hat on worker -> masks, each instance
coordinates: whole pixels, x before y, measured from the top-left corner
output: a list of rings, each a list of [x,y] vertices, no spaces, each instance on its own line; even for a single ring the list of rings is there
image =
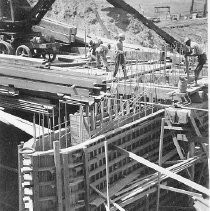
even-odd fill
[[[98,43],[99,45],[104,43],[103,42],[101,39],[100,39],[98,39]]]
[[[191,39],[189,37],[185,37],[184,42],[185,43],[189,41]]]
[[[121,33],[117,36],[120,38],[125,38],[125,34]]]

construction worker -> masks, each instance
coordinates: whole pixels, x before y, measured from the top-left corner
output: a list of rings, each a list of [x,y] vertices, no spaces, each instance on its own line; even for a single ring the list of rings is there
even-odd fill
[[[120,64],[122,66],[123,74],[124,72],[124,77],[125,79],[127,75],[126,73],[125,52],[123,50],[123,42],[125,39],[125,35],[122,33],[121,32],[118,36],[118,40],[116,44],[115,53],[116,53],[115,62],[115,68],[113,76],[115,78],[117,74],[119,67]]]
[[[89,49],[88,54],[87,52],[87,56],[89,59],[89,63],[95,61],[96,61],[96,53],[97,43],[96,43],[92,40],[90,40],[88,45]]]
[[[103,65],[106,69],[106,71],[110,71],[109,70],[107,59],[107,54],[111,47],[111,46],[109,43],[108,45],[104,44],[103,43],[100,39],[98,42],[99,45],[96,49],[96,67],[100,68],[101,64],[100,58],[102,61]]]
[[[198,64],[194,71],[195,79],[195,84],[197,87],[197,81],[199,77],[199,75],[202,69],[204,64],[206,63],[207,57],[205,53],[204,53],[202,48],[198,43],[194,42],[192,42],[190,38],[185,38],[184,42],[189,49],[188,49],[189,51],[185,53],[185,57],[193,57],[197,56],[198,58]]]

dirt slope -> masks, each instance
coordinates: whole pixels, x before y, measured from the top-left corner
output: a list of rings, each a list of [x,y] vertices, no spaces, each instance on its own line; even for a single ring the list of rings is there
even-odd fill
[[[141,22],[135,19],[130,15],[125,12],[121,9],[115,8],[104,0],[95,0],[98,12],[102,20],[113,38],[120,32],[124,32],[126,36],[126,42],[134,44],[139,44],[148,47],[160,47],[164,43],[162,39],[153,31],[144,26]],[[70,0],[57,0],[54,4],[51,11],[48,12],[46,16],[50,18],[62,21],[75,26],[80,30],[86,30],[88,34],[94,34],[100,36],[105,36],[97,20],[95,15],[91,9],[93,4],[91,0]],[[202,43],[207,41],[207,20],[202,20],[202,24],[195,24],[196,20],[190,24],[186,24],[182,27],[168,27],[160,26],[167,32],[181,41],[186,36],[190,37],[194,40],[198,42]],[[139,0],[132,0],[132,4],[135,5],[134,3],[138,4]],[[177,24],[177,22],[169,22],[172,24]],[[31,2],[35,2],[35,0],[31,0]],[[188,21],[192,22],[191,20]]]

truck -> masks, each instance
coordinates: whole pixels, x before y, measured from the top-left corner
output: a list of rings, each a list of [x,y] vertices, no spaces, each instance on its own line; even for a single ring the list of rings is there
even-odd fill
[[[27,0],[0,0],[0,54],[15,54],[19,56],[32,57],[42,57],[48,61],[52,61],[56,58],[56,54],[63,42],[56,41],[53,36],[47,36],[42,32],[42,27],[41,30],[33,30],[33,27],[39,25],[41,21],[45,15],[50,9],[55,0],[38,0],[36,4],[32,7]],[[46,28],[43,29],[46,31]]]

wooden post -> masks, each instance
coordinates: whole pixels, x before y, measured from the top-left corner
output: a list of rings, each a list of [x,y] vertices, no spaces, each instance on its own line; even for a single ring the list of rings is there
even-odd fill
[[[51,132],[52,131],[48,132],[49,138],[50,144],[50,149],[54,148],[53,147],[52,142],[52,133]],[[49,116],[48,121],[48,129],[49,127],[48,131],[49,131],[49,129],[51,130],[51,118]]]
[[[107,188],[106,192],[107,200],[107,205],[109,211],[110,209],[110,204],[109,189],[109,168],[108,161],[109,163],[108,156],[108,146],[107,141],[104,141],[105,153],[106,167],[106,184],[107,182],[106,190]]]
[[[65,204],[65,209],[66,211],[70,210],[70,196],[69,181],[69,174],[68,159],[68,155],[69,154],[66,153],[62,154],[63,162],[63,167],[64,183],[64,188]]]
[[[159,151],[159,159],[158,163],[160,167],[162,164],[162,154],[163,146],[164,132],[165,118],[162,118],[161,125],[161,132],[160,136]],[[161,174],[162,173],[158,172],[158,182],[157,197],[157,205],[156,210],[159,211],[159,207],[160,191],[160,180]]]
[[[84,210],[89,211],[90,209],[89,210],[90,197],[90,187],[89,189],[90,184],[89,179],[89,175],[88,160],[89,160],[88,155],[87,149],[85,146],[83,149],[84,157],[83,156],[84,169],[84,177],[85,193],[86,191],[85,198],[85,207],[86,209]]]
[[[83,107],[84,106],[80,105],[80,113],[79,128],[79,138],[82,143],[83,140]]]
[[[40,211],[39,193],[39,180],[38,169],[39,157],[37,156],[33,156],[32,154],[31,158],[32,160],[33,172],[32,170],[33,184],[33,211]]]
[[[69,114],[69,132],[68,136],[69,140],[69,144],[71,147],[71,114]]]
[[[62,190],[62,178],[61,169],[60,152],[60,142],[58,141],[54,141],[53,143],[54,155],[54,159],[56,170],[56,185],[57,195],[58,211],[63,211]]]
[[[101,123],[100,124],[102,125],[100,125],[102,128],[104,114],[104,100],[101,100]]]
[[[21,148],[22,150],[23,144],[19,144],[21,145],[18,145],[18,178],[19,194],[19,211],[22,211],[23,209],[23,196],[22,181],[22,176],[21,169],[23,166],[22,158],[22,154],[20,152]]]

